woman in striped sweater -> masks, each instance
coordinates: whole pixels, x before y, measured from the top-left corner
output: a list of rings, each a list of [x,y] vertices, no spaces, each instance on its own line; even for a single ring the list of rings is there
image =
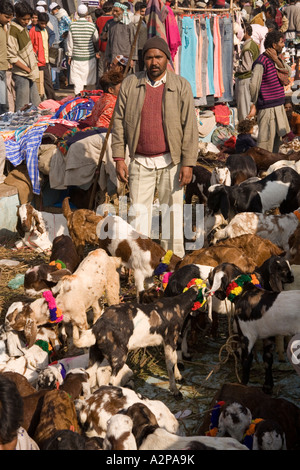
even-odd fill
[[[258,57],[253,65],[250,87],[250,92],[252,104],[248,118],[253,117],[257,112],[257,119],[259,130],[257,142],[257,146],[271,152],[278,152],[282,137],[283,137],[291,131],[284,107],[285,101],[285,95],[284,86],[288,84],[289,80],[290,69],[286,63],[280,57],[284,44],[284,34],[276,30],[267,33],[264,44],[265,52]]]
[[[77,11],[79,19],[71,24],[67,40],[67,50],[66,54],[70,65],[70,83],[74,84],[74,94],[77,95],[83,90],[86,85],[90,85],[95,87],[96,81],[96,53],[95,48],[99,39],[98,30],[94,23],[87,20],[88,9],[85,4],[80,4]]]

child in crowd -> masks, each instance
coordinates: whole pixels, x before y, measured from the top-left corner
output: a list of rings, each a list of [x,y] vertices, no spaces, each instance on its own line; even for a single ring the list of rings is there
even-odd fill
[[[102,128],[108,128],[113,112],[122,81],[123,81],[123,73],[112,70],[107,71],[100,79],[100,86],[104,93],[97,101],[93,107],[91,115],[88,119],[90,126]]]
[[[254,132],[254,128],[255,122],[254,120],[250,120],[246,119],[239,122],[237,130],[238,130],[238,134],[236,142],[235,151],[237,153],[242,153],[246,152],[249,148],[258,146],[252,136]]]
[[[19,110],[25,105],[31,103],[36,106],[40,104],[40,99],[36,82],[39,77],[39,71],[37,61],[27,27],[30,23],[33,11],[29,4],[25,1],[20,1],[15,4],[15,17],[12,21],[9,30],[7,46],[7,53],[8,59],[12,67],[12,75],[15,85],[15,92],[16,96],[15,105],[15,111]]]
[[[29,23],[27,27],[29,31],[35,26],[38,24],[38,12],[39,14],[38,10],[35,9],[32,14],[30,23]]]
[[[53,43],[55,39],[55,35],[54,31],[48,28],[47,24],[49,21],[49,15],[44,12],[39,12],[37,24],[32,27],[29,32],[30,37],[32,42],[33,48],[38,60],[39,71],[43,73],[43,84],[44,92],[47,98],[55,100],[56,98],[55,92],[53,88],[52,79],[49,63],[49,48]]]
[[[285,109],[286,113],[290,126],[291,130],[295,137],[296,136],[300,136],[300,114],[296,113],[294,107],[291,97],[286,97],[285,104]]]
[[[21,426],[23,421],[23,400],[14,382],[0,373],[0,450],[40,450],[36,443],[28,434],[25,429]]]

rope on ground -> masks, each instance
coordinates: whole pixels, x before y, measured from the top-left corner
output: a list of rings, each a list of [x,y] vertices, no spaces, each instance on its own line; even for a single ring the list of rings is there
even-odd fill
[[[232,328],[233,306],[229,312],[226,302],[226,306],[228,321],[228,329],[229,335],[224,345],[221,346],[219,350],[219,363],[212,369],[208,375],[205,380],[209,379],[213,373],[220,371],[221,366],[228,362],[229,358],[233,356],[235,363],[235,372],[238,382],[241,383],[238,371],[238,360],[235,353],[236,347],[238,343],[238,336],[232,332]],[[222,355],[225,350],[227,354],[223,360]]]

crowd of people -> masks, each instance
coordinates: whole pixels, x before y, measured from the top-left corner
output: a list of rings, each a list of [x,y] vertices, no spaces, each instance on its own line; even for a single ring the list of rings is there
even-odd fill
[[[140,16],[145,14],[146,5],[141,2],[126,5],[121,3],[109,1],[101,3],[101,8],[91,9],[84,3],[79,5],[74,15],[70,16],[67,11],[55,2],[48,4],[43,0],[37,1],[35,10],[25,1],[17,2],[13,5],[9,0],[2,0],[0,6],[0,15],[1,35],[0,39],[1,53],[1,94],[0,102],[2,114],[8,110],[17,111],[30,102],[36,106],[44,99],[56,99],[56,90],[62,87],[74,88],[75,96],[86,87],[92,89],[99,87],[101,76],[115,63],[126,66]],[[131,70],[142,70],[141,50],[147,37],[145,21],[143,22],[136,49],[132,58]]]

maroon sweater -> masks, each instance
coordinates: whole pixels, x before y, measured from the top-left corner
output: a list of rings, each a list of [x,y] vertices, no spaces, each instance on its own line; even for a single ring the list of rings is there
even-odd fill
[[[151,87],[148,83],[146,86],[146,93],[141,115],[140,134],[136,150],[136,153],[148,157],[153,157],[164,154],[169,152],[169,146],[164,133],[162,113],[162,100],[164,89],[164,84],[157,87]]]

